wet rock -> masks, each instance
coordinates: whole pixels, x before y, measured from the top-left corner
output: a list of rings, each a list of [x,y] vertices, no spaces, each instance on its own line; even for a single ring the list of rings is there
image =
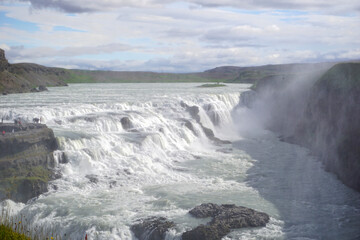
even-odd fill
[[[48,90],[44,85],[40,85],[38,88],[38,89],[40,92],[43,91],[48,91]]]
[[[195,136],[198,136],[197,132],[195,130],[193,125],[189,120],[185,119],[180,119],[185,123],[185,127],[186,127],[190,130],[192,131]]]
[[[205,225],[201,225],[190,231],[185,232],[182,236],[182,240],[219,240],[231,231],[230,230],[227,226],[219,226],[215,228],[216,227]]]
[[[32,92],[38,92],[40,91],[36,88],[33,88],[29,91]]]
[[[139,240],[158,240],[165,239],[166,233],[169,229],[174,227],[175,225],[173,222],[169,221],[165,218],[161,217],[153,217],[146,219],[142,220],[138,223],[131,226],[131,229],[135,235]]]
[[[207,104],[203,105],[203,108],[210,119],[215,126],[218,126],[220,123],[220,117],[218,113],[217,114],[216,109],[213,104]]]
[[[128,117],[124,117],[119,121],[121,121],[122,127],[123,129],[127,130],[133,128],[133,125],[131,121]]]
[[[109,182],[109,187],[111,188],[116,187],[117,183],[117,181],[113,180]]]
[[[216,143],[223,144],[230,144],[231,142],[227,140],[222,140],[216,137],[215,136],[212,130],[208,128],[204,127],[201,123],[201,126],[203,130],[203,131],[208,138]]]
[[[69,160],[65,153],[63,151],[59,157],[59,163],[61,164],[65,164],[69,162]]]
[[[210,240],[219,240],[227,234],[233,229],[248,227],[260,227],[264,226],[268,223],[270,218],[266,213],[258,212],[252,209],[244,207],[227,204],[221,205],[207,203],[196,207],[189,212],[192,215],[197,218],[203,218],[212,217],[212,220],[206,225],[201,225],[191,230],[184,233],[182,237],[183,240],[193,240],[197,239]]]
[[[190,106],[183,102],[182,102],[179,104],[187,110],[190,114],[192,118],[196,120],[196,121],[201,127],[203,131],[208,138],[216,143],[221,144],[230,144],[231,142],[226,140],[222,140],[216,137],[215,136],[215,135],[211,129],[204,127],[200,120],[199,109],[199,107],[195,106]],[[187,127],[194,132],[192,124],[189,122],[187,123],[186,121],[185,126]]]
[[[94,174],[90,174],[85,176],[87,178],[88,178],[91,183],[97,184],[99,181],[98,176]]]

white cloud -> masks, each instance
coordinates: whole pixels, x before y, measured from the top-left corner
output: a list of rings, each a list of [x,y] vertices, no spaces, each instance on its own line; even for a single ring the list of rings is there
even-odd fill
[[[0,45],[7,47],[9,62],[33,62],[50,66],[69,66],[96,69],[170,71],[201,71],[221,65],[234,65],[243,66],[279,63],[319,61],[330,59],[359,58],[356,50],[360,44],[360,30],[359,14],[354,11],[350,14],[336,15],[332,13],[331,1],[294,1],[290,3],[283,1],[221,1],[187,1],[192,4],[170,1],[84,1],[37,1],[33,0],[33,9],[29,11],[29,5],[9,4],[1,6],[7,17],[39,26],[38,31],[28,31],[9,24],[0,25]],[[69,14],[56,10],[62,7],[62,11],[80,9],[81,14]],[[345,1],[346,8],[355,7],[359,4],[354,1]],[[323,6],[321,12],[310,11],[305,13],[305,9],[319,9]],[[56,30],[58,26],[75,31]],[[246,11],[244,9],[261,10],[260,12]],[[289,10],[278,11],[282,7]],[[230,9],[223,6],[232,6]]]

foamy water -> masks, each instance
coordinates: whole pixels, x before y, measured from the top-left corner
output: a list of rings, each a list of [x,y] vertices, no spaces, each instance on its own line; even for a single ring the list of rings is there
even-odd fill
[[[321,239],[336,234],[350,240],[360,235],[359,195],[343,185],[332,175],[323,171],[321,164],[304,149],[297,146],[281,142],[274,134],[263,130],[255,124],[247,109],[238,106],[241,93],[248,90],[249,85],[230,85],[224,88],[196,88],[197,84],[77,84],[61,88],[50,88],[49,92],[0,96],[0,115],[4,115],[7,122],[19,117],[29,120],[40,116],[54,131],[59,143],[60,149],[56,154],[64,153],[70,162],[56,166],[63,177],[50,183],[50,191],[25,205],[7,201],[2,203],[3,207],[13,209],[14,214],[22,214],[36,225],[54,231],[65,239],[81,239],[87,234],[90,239],[135,239],[129,227],[139,219],[154,216],[164,216],[176,223],[177,227],[168,233],[167,239],[180,239],[181,233],[205,222],[190,217],[187,212],[196,205],[207,202],[223,204],[230,203],[253,208],[271,214],[271,221],[265,228],[235,230],[225,239],[279,239],[296,238]],[[209,141],[200,125],[180,103],[199,107],[200,123],[212,130],[219,139],[232,140],[233,144],[220,144]],[[123,129],[120,119],[128,117],[132,124],[131,129]],[[193,131],[184,125],[190,121]],[[328,231],[325,226],[331,226],[334,231]]]

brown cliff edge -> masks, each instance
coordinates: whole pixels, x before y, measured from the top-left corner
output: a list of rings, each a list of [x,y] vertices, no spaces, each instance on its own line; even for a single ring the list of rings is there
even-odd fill
[[[52,68],[30,63],[26,63],[10,64],[7,60],[5,56],[5,51],[2,49],[0,49],[0,94],[6,95],[12,93],[38,92],[47,90],[46,87],[59,86],[67,86],[64,80],[69,78],[69,72],[64,69],[58,68]]]

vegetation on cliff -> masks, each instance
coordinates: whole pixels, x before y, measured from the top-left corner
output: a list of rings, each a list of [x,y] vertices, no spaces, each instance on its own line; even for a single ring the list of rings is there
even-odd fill
[[[40,65],[28,63],[9,64],[5,56],[4,50],[0,49],[0,94],[15,93],[19,93],[35,91],[40,91],[44,89],[44,86],[66,86],[64,79],[68,77],[69,73],[65,69],[44,67]],[[43,86],[39,88],[39,86]]]
[[[20,202],[26,202],[30,199],[39,195],[47,190],[47,182],[55,176],[53,171],[55,164],[53,153],[57,148],[57,143],[52,130],[41,124],[27,124],[26,129],[19,129],[20,127],[13,124],[0,124],[0,130],[6,132],[0,136],[0,200],[9,199]]]

